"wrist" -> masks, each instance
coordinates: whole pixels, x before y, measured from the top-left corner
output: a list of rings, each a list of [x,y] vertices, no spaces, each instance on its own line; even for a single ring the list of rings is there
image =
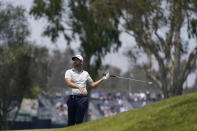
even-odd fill
[[[109,77],[109,72],[105,74],[103,74],[102,80],[107,80]]]

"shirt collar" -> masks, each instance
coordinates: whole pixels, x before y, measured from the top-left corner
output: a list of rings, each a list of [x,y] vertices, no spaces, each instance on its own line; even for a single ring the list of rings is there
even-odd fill
[[[83,72],[83,68],[80,72],[75,68],[72,68],[73,71],[78,73],[82,73]]]

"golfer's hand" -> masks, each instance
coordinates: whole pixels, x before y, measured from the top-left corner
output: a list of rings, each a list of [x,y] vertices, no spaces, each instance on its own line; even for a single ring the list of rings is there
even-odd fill
[[[84,95],[87,95],[87,91],[83,88],[81,87],[79,88],[80,92]]]
[[[103,74],[103,75],[102,79],[105,80],[107,80],[108,79],[110,75],[108,71],[107,73]]]

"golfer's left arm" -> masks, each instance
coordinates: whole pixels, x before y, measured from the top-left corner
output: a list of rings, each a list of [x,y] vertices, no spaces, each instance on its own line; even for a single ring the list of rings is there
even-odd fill
[[[88,83],[88,84],[91,88],[95,88],[99,86],[104,80],[105,79],[99,79],[101,80],[96,80],[98,81]]]
[[[108,79],[109,77],[109,73],[106,73],[106,75],[105,73],[101,79],[96,81],[97,82],[90,82],[88,83],[91,88],[95,88],[100,85],[103,81]]]

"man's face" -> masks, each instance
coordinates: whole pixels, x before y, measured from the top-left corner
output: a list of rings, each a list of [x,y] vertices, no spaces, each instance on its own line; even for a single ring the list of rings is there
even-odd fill
[[[77,58],[74,58],[74,64],[73,62],[74,66],[75,67],[79,67],[83,65],[83,62]]]

